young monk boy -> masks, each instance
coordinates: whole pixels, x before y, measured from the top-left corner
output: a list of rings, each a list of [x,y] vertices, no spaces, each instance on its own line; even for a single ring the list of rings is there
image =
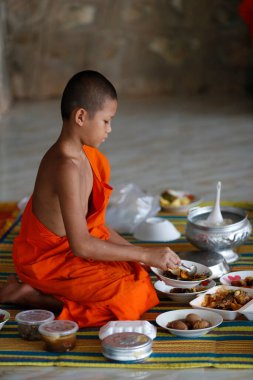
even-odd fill
[[[165,270],[169,267],[174,268],[181,262],[176,254],[167,247],[145,248],[132,245],[105,224],[105,212],[112,189],[109,184],[109,165],[105,156],[97,149],[108,137],[112,129],[111,123],[117,108],[117,95],[114,87],[104,76],[94,71],[82,71],[73,76],[67,84],[61,100],[62,128],[59,138],[43,157],[39,168],[33,193],[23,213],[20,235],[14,240],[13,257],[17,273],[21,282],[12,277],[0,292],[0,302],[16,303],[24,307],[51,309],[58,314],[57,319],[70,319],[76,321],[80,327],[89,326],[100,326],[111,320],[138,320],[144,312],[159,303],[147,272],[140,263]]]

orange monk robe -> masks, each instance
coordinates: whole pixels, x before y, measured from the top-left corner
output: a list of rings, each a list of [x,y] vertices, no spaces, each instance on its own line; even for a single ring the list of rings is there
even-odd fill
[[[13,257],[17,273],[22,281],[27,283],[44,293],[52,295],[65,303],[63,309],[57,319],[70,319],[76,321],[80,327],[91,326],[100,326],[111,320],[138,320],[144,312],[158,303],[158,299],[152,285],[148,274],[139,263],[129,262],[87,260],[76,256],[71,251],[67,237],[58,237],[37,219],[32,210],[32,197],[31,197],[23,214],[20,235],[15,239],[13,249]],[[95,148],[84,146],[84,151],[90,163],[93,173],[93,188],[89,203],[89,211],[87,217],[88,230],[92,236],[105,240],[109,239],[109,233],[105,225],[105,213],[110,193],[112,189],[108,184],[110,168],[107,159]]]

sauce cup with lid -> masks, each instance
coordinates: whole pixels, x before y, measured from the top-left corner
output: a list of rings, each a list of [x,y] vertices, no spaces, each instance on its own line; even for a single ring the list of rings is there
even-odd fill
[[[39,331],[45,343],[45,350],[52,352],[64,352],[72,350],[76,344],[76,333],[79,327],[77,323],[73,321],[67,320],[55,320],[47,323],[43,323],[39,328]]]

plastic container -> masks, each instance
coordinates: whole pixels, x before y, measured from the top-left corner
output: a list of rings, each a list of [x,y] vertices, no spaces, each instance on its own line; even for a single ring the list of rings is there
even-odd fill
[[[40,340],[41,336],[38,329],[41,324],[47,322],[53,321],[55,317],[53,313],[49,311],[45,310],[37,309],[33,310],[22,311],[16,315],[15,319],[18,324],[18,330],[20,335],[23,339],[30,340]]]
[[[102,352],[104,356],[108,359],[112,361],[123,362],[132,362],[130,363],[144,362],[152,353],[152,339],[145,335],[140,333],[134,332],[122,332],[110,335],[103,339],[101,344],[102,346]]]
[[[55,320],[55,321],[44,323],[39,327],[39,331],[45,343],[45,350],[52,352],[64,352],[72,350],[76,344],[76,333],[79,327],[77,323],[73,321],[67,320]]]
[[[116,333],[127,332],[135,332],[140,333],[146,335],[151,339],[153,340],[156,336],[157,330],[157,328],[147,321],[143,320],[136,320],[134,321],[111,321],[109,322],[105,325],[100,328],[99,333],[99,338],[102,340],[108,336]]]

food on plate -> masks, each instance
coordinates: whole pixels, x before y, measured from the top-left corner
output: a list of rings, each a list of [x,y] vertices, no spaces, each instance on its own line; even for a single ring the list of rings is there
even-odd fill
[[[168,278],[184,281],[188,281],[203,280],[209,277],[211,275],[208,273],[199,273],[191,274],[188,272],[184,270],[180,269],[178,269],[177,272],[172,273],[172,272],[168,270],[163,272],[163,276],[167,277]]]
[[[241,287],[252,288],[253,288],[253,276],[248,276],[243,279],[237,279],[231,280],[231,286]]]
[[[167,327],[175,329],[184,330],[188,330],[188,327],[186,323],[182,320],[176,320],[169,322],[167,326]]]
[[[202,301],[201,306],[206,307],[225,310],[229,310],[234,311],[239,309],[251,300],[253,298],[250,295],[241,289],[232,290],[225,287],[220,287],[215,293],[211,294],[205,294],[203,302]]]
[[[0,323],[4,321],[5,317],[5,314],[0,314]]]
[[[173,207],[178,207],[187,205],[194,201],[195,197],[193,195],[189,194],[179,191],[169,190],[165,190],[160,196],[160,205],[162,208]]]
[[[207,289],[208,281],[203,281],[203,285],[199,285],[191,288],[176,288],[178,287],[173,288],[168,292],[170,293],[177,294],[194,293],[203,291]],[[206,285],[204,285],[204,282],[206,282]]]
[[[168,328],[183,330],[193,330],[207,328],[211,326],[210,322],[206,320],[201,318],[199,315],[193,313],[189,313],[184,319],[180,319],[169,322],[167,325]]]
[[[186,322],[192,324],[193,324],[197,321],[203,320],[202,319],[199,315],[194,313],[191,313],[187,315],[186,318]]]

